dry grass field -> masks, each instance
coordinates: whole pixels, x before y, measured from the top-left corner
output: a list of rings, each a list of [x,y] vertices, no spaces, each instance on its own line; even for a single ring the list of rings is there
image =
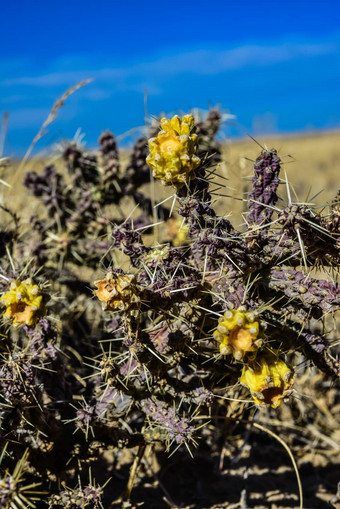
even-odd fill
[[[215,177],[216,187],[223,186],[216,193],[217,210],[221,214],[229,215],[242,223],[242,215],[246,202],[242,200],[250,189],[253,170],[253,163],[261,150],[261,146],[276,149],[283,162],[291,190],[292,201],[299,202],[309,201],[320,207],[329,202],[334,198],[340,183],[340,131],[331,132],[288,136],[284,137],[260,137],[255,141],[250,138],[242,140],[230,140],[224,143],[224,162],[217,172],[223,179]],[[26,171],[30,170],[41,171],[46,163],[55,162],[54,154],[50,159],[30,158],[20,172],[20,161],[14,161],[1,176],[11,187],[2,186],[0,190],[2,203],[9,205],[15,210],[34,210],[36,205],[35,200],[27,195],[27,190],[22,184],[23,177]],[[146,191],[157,195],[157,200],[161,196],[165,198],[170,195],[171,191],[156,183],[156,189],[149,189],[145,185]],[[280,192],[281,198],[286,199],[285,186],[281,186]],[[128,200],[124,212],[129,213],[131,208]],[[281,179],[285,178],[282,172]]]
[[[259,137],[256,143],[253,139],[231,140],[224,143],[224,162],[217,172],[229,181],[216,177],[215,182],[228,187],[215,192],[219,213],[230,214],[239,218],[245,205],[242,199],[249,190],[253,170],[252,163],[259,154],[261,148],[258,144],[268,148],[276,148],[280,157],[285,164],[284,169],[291,187],[293,201],[300,202],[309,201],[313,198],[313,203],[321,206],[334,198],[340,183],[340,131],[331,132],[288,136],[284,137]],[[30,158],[21,171],[17,171],[21,161],[14,162],[2,176],[12,188],[2,186],[1,193],[3,203],[10,201],[12,206],[19,209],[34,206],[31,200],[26,201],[27,191],[22,184],[23,175],[26,171],[34,169],[39,172],[47,161],[37,158]],[[168,190],[157,184],[157,196],[161,195],[165,197],[170,194]],[[285,198],[286,192],[281,185],[281,196]],[[231,196],[219,197],[218,194]]]
[[[291,197],[293,201],[299,202],[310,201],[321,206],[334,198],[340,183],[340,131],[330,133],[323,133],[272,138],[268,137],[261,137],[256,140],[261,146],[268,148],[275,148],[284,163],[283,167],[286,172],[291,189]],[[220,213],[224,208],[225,212],[229,211],[233,216],[240,214],[244,208],[245,202],[238,200],[243,197],[241,192],[246,193],[250,190],[253,171],[253,162],[261,151],[261,147],[253,140],[249,139],[238,141],[231,140],[225,144],[223,174],[230,180],[226,184],[233,189],[225,193],[231,195],[233,199],[227,198],[219,203]],[[286,198],[285,189],[281,185],[280,196]],[[285,179],[282,172],[280,178]]]

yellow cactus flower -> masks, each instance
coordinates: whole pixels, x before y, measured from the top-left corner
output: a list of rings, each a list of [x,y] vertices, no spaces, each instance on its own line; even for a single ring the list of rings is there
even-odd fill
[[[13,325],[17,326],[21,324],[25,324],[31,326],[35,324],[39,318],[45,314],[46,310],[45,306],[46,296],[41,290],[39,286],[32,281],[31,277],[24,281],[13,280],[10,284],[10,290],[3,295],[0,300],[7,308],[4,317],[10,317],[13,321]]]
[[[262,405],[266,404],[276,409],[280,406],[282,398],[290,395],[292,391],[293,381],[293,373],[291,368],[277,355],[281,352],[271,352],[267,351],[264,355],[258,357],[244,366],[240,380],[241,383],[248,387],[256,404]]]
[[[200,158],[195,154],[197,135],[192,132],[194,125],[194,119],[192,115],[186,115],[181,118],[177,115],[171,119],[161,118],[161,129],[157,137],[151,138],[148,141],[150,153],[146,159],[147,163],[153,172],[153,176],[161,181],[165,185],[171,185],[180,188],[193,177],[193,171],[200,165]]]
[[[235,310],[227,310],[219,320],[219,324],[216,330],[214,331],[213,336],[220,344],[220,353],[223,355],[233,354],[235,359],[241,361],[247,352],[256,352],[263,343],[263,339],[259,339],[259,333],[263,338],[263,330],[266,324],[256,319],[256,313],[252,312],[246,312],[245,308],[242,306]]]
[[[136,283],[135,276],[130,274],[109,272],[103,280],[96,281],[95,284],[98,288],[93,292],[101,302],[104,310],[121,311],[126,311],[130,309],[138,307],[140,302],[139,292]]]
[[[176,218],[170,218],[166,223],[166,229],[168,236],[172,242],[174,247],[178,247],[183,245],[188,242],[188,232],[189,228],[187,224],[183,220],[179,218],[175,219]]]

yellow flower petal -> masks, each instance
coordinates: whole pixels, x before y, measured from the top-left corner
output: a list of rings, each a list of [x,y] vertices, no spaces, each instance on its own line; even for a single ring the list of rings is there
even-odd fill
[[[200,164],[200,159],[195,153],[197,135],[191,132],[194,127],[194,118],[190,115],[186,115],[182,118],[177,115],[171,119],[161,118],[161,130],[158,136],[149,140],[149,154],[146,160],[148,165],[152,169],[154,178],[161,180],[164,185],[172,185],[179,188],[194,177],[193,172]]]

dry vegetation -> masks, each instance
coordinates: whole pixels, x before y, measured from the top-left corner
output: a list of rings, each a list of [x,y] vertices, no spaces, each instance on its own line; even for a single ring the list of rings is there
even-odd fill
[[[219,400],[219,415],[210,415],[206,430],[206,441],[201,442],[191,458],[184,447],[169,458],[161,445],[147,446],[136,477],[131,502],[125,501],[123,507],[140,507],[161,509],[169,507],[194,508],[274,509],[299,507],[298,485],[291,458],[285,449],[285,443],[295,458],[304,494],[304,509],[326,509],[330,502],[336,507],[340,507],[340,498],[336,497],[340,459],[340,403],[335,382],[326,380],[314,367],[307,367],[302,356],[297,359],[295,393],[290,403],[282,406],[277,414],[272,410],[263,411],[260,418],[238,393],[233,402],[233,390],[227,392],[225,401]],[[339,187],[340,163],[340,134],[337,132],[280,138],[259,138],[255,140],[229,141],[223,145],[223,161],[218,170],[219,175],[229,180],[215,179],[224,185],[214,194],[215,208],[220,215],[225,215],[237,226],[243,223],[248,201],[247,197],[252,185],[253,163],[261,150],[258,144],[266,148],[275,147],[284,163],[283,168],[287,175],[295,202],[311,202],[320,210],[328,210],[328,203],[333,199]],[[42,204],[29,195],[22,183],[26,172],[32,170],[40,173],[48,161],[30,158],[22,169],[17,162],[6,168],[2,177],[9,185],[1,187],[2,204],[16,212],[23,218],[21,236],[29,227],[29,218],[32,213],[39,213]],[[117,455],[110,451],[101,455],[98,470],[104,478],[113,477],[108,486],[109,496],[105,499],[104,508],[120,507],[122,502],[112,503],[126,487],[130,467],[137,455],[137,448],[130,448]],[[156,195],[158,200],[171,194],[157,182],[142,186],[143,192],[152,198]],[[339,342],[339,327],[334,318],[326,318],[329,335],[334,344]],[[164,240],[164,231],[161,225],[145,242],[151,246],[157,240]],[[132,208],[131,200],[125,199],[121,204],[121,216],[129,214]],[[103,276],[102,266],[89,272],[94,279]],[[127,258],[116,253],[116,258],[125,270]],[[218,442],[211,448],[211,440],[218,428]],[[90,269],[83,267],[86,280]],[[280,196],[285,200],[284,185]],[[329,271],[325,278],[335,277]],[[61,168],[61,160],[55,162]],[[88,469],[84,462],[81,468]]]
[[[260,137],[255,140],[262,146],[268,148],[275,147],[285,163],[285,168],[289,182],[295,192],[295,201],[306,201],[318,194],[316,201],[320,205],[328,203],[333,199],[340,180],[340,132],[331,132],[280,137]],[[261,147],[251,138],[240,140],[234,139],[224,143],[223,156],[223,163],[219,172],[229,180],[226,185],[233,189],[227,189],[221,193],[232,196],[221,199],[216,196],[219,212],[239,217],[246,208],[244,202],[239,200],[243,198],[242,193],[249,192],[253,170],[253,164]],[[42,170],[45,165],[55,159],[55,155],[49,160],[37,158],[29,159],[24,167],[18,171],[21,161],[14,162],[10,172],[6,172],[6,181],[13,187],[9,188],[2,187],[1,192],[4,202],[10,201],[14,209],[18,208],[22,211],[22,205],[30,209],[37,205],[34,200],[26,201],[27,191],[23,184],[23,177],[25,172],[33,169],[37,171]],[[161,185],[157,183],[157,196],[160,192],[165,198],[168,194]],[[127,204],[127,213],[129,213],[129,204]]]

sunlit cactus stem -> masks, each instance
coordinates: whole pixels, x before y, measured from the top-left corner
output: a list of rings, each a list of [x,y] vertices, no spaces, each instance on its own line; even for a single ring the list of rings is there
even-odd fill
[[[101,148],[103,171],[103,181],[101,186],[100,186],[98,198],[102,204],[108,204],[113,202],[117,199],[121,192],[121,190],[118,181],[118,177],[120,170],[119,155],[116,141],[114,135],[109,131],[104,131],[101,135],[98,141]]]
[[[255,173],[252,182],[253,188],[249,195],[249,214],[247,220],[250,227],[255,224],[261,225],[270,221],[274,210],[271,207],[275,205],[278,199],[276,191],[279,184],[280,160],[275,149],[271,149],[269,150],[263,150],[257,159],[254,167]]]

